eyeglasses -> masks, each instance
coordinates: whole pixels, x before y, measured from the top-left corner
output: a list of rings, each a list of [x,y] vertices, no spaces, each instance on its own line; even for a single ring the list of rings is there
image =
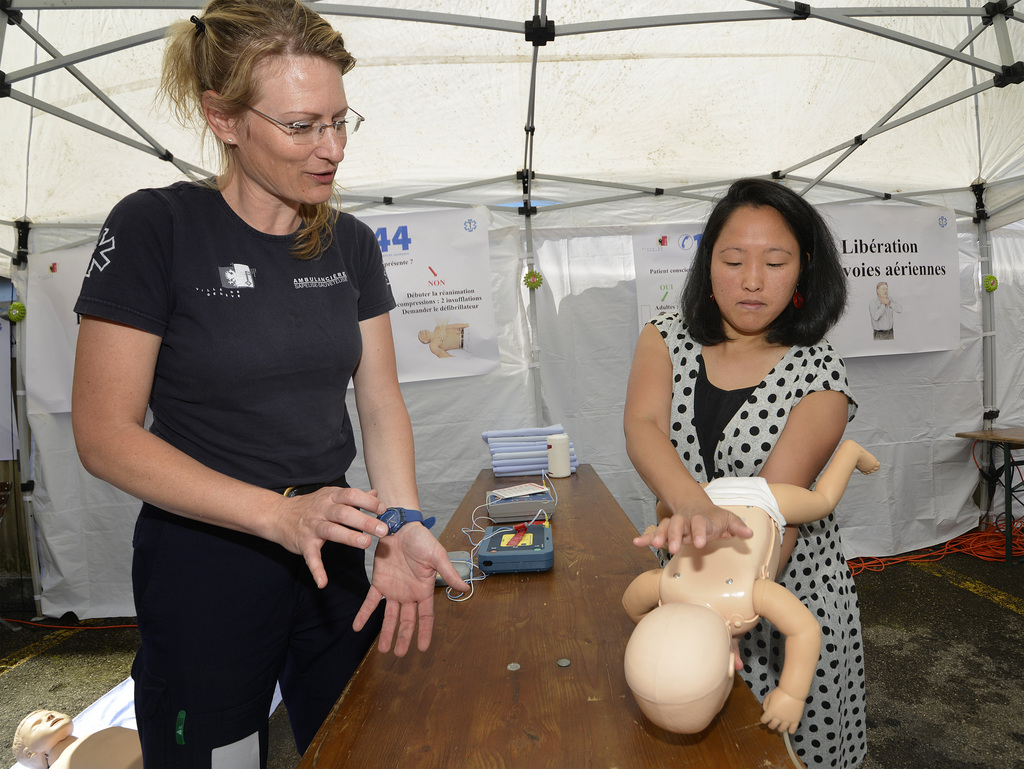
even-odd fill
[[[321,141],[327,129],[332,129],[335,135],[344,139],[358,131],[365,118],[350,108],[345,118],[331,123],[322,123],[306,121],[301,121],[286,123],[276,119],[251,107],[247,107],[251,111],[283,128],[291,137],[295,144],[304,145],[316,144]]]

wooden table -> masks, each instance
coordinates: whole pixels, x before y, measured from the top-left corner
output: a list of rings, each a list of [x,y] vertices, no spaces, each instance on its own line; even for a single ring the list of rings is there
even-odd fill
[[[651,551],[632,546],[636,530],[591,466],[582,464],[573,476],[553,480],[559,501],[551,522],[556,560],[548,572],[492,575],[477,584],[474,596],[464,604],[449,601],[440,587],[435,596],[436,623],[431,647],[425,654],[413,650],[403,659],[370,651],[301,760],[299,769],[347,767],[408,769],[414,767],[559,769],[653,767],[763,768],[795,766],[781,737],[758,724],[762,708],[738,676],[725,710],[699,736],[667,733],[645,720],[626,685],[623,668],[624,649],[633,626],[621,606],[621,593],[637,574],[658,565]],[[481,471],[439,540],[449,551],[470,549],[462,530],[488,490],[534,480],[530,478],[494,478],[492,470]]]
[[[1003,482],[1005,493],[1005,563],[1013,563],[1013,520],[1012,509],[1013,493],[1024,485],[1024,483],[1013,484],[1013,468],[1024,465],[1024,460],[1014,461],[1011,450],[1024,448],[1024,427],[1007,428],[956,433],[957,437],[1002,445],[1004,456],[1003,472],[1004,476]],[[995,464],[994,459],[990,461],[989,486],[990,499],[995,481]]]

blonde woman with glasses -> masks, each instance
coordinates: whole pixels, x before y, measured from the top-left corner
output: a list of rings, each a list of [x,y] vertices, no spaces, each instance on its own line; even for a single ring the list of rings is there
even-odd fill
[[[138,191],[117,204],[105,223],[76,307],[81,319],[73,392],[73,423],[79,454],[87,470],[143,501],[134,539],[133,586],[142,644],[133,668],[137,715],[146,767],[265,767],[268,713],[279,680],[299,751],[304,751],[380,629],[379,649],[403,656],[413,642],[424,651],[432,640],[434,575],[466,590],[419,509],[410,420],[399,389],[388,312],[396,306],[371,229],[331,206],[337,169],[364,119],[349,103],[342,78],[355,62],[330,24],[296,0],[212,0],[200,14],[169,29],[161,88],[179,118],[196,121],[222,155],[222,171],[216,178]],[[357,450],[344,394],[353,382],[370,489],[349,488],[344,478]],[[364,569],[364,550],[377,539],[371,582]]]

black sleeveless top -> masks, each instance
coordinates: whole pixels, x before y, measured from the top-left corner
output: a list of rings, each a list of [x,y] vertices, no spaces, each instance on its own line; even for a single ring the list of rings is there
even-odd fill
[[[698,374],[695,382],[694,397],[694,425],[703,466],[708,481],[724,475],[724,471],[715,472],[715,453],[725,427],[736,413],[741,405],[752,393],[757,385],[734,390],[723,390],[710,383],[707,376],[702,355],[698,355]]]

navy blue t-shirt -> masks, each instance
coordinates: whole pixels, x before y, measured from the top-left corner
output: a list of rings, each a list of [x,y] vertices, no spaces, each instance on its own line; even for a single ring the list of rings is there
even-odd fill
[[[316,259],[299,260],[290,253],[293,236],[271,236],[253,229],[232,211],[217,189],[182,181],[163,189],[140,190],[121,201],[106,220],[74,311],[125,324],[162,337],[150,405],[153,416],[152,432],[208,467],[241,480],[269,488],[334,480],[346,471],[356,453],[344,396],[362,350],[359,322],[390,311],[395,304],[374,232],[344,212],[339,216],[331,245]]]

